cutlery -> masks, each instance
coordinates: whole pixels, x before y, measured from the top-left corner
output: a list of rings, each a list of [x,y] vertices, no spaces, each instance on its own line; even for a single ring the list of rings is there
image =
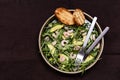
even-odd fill
[[[86,52],[83,50],[78,53],[77,58],[75,62],[77,62],[74,64],[80,65],[80,63],[84,61],[85,57],[87,57],[92,50],[96,45],[97,43],[98,45],[98,43],[107,32],[108,32],[109,28],[110,27],[106,27],[103,31],[97,38],[93,43],[86,51]]]
[[[78,53],[76,57],[75,64],[76,65],[80,64],[83,60],[84,56],[84,52],[88,41],[93,30],[95,23],[97,19],[97,17],[94,17],[88,32],[85,40],[81,49]]]

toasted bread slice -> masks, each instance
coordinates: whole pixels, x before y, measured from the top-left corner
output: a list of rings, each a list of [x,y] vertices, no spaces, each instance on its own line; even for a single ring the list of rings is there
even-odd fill
[[[55,10],[55,14],[58,19],[63,23],[67,25],[73,25],[74,23],[74,18],[71,12],[69,11],[65,8],[61,7],[62,8],[58,8]]]
[[[75,11],[73,13],[74,19],[76,24],[81,25],[83,25],[85,22],[85,17],[83,12],[81,12],[83,11],[79,9],[75,9]]]

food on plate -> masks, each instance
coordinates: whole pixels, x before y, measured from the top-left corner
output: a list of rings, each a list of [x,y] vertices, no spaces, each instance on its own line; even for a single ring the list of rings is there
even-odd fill
[[[79,9],[75,9],[75,11],[73,13],[74,19],[76,23],[77,24],[79,25],[83,25],[85,22],[85,17],[83,12],[81,12],[83,11]]]
[[[73,15],[68,9],[64,8],[60,7],[62,8],[58,8],[55,10],[55,14],[58,19],[58,20],[67,25],[72,25],[76,24],[79,25],[83,25],[85,22],[85,18],[84,14],[81,9],[75,9],[75,12],[74,10]]]
[[[58,8],[55,10],[55,14],[58,19],[63,23],[69,25],[73,25],[74,23],[74,18],[71,12],[69,11],[65,8],[64,8],[60,7],[62,8]]]
[[[60,17],[56,17],[48,22],[44,27],[41,34],[41,49],[43,54],[48,62],[54,67],[62,71],[70,72],[74,72],[86,69],[86,67],[93,63],[95,60],[100,50],[100,45],[102,44],[99,44],[92,50],[90,54],[86,59],[86,60],[81,63],[78,69],[76,69],[75,60],[76,56],[81,48],[82,46],[89,29],[89,28],[91,24],[88,20],[84,20],[86,21],[80,25],[73,24],[73,21],[71,26],[70,22],[68,26],[69,19],[68,18],[70,17],[66,17],[67,13],[71,18],[71,14],[65,9],[61,8],[60,7],[60,11],[62,9],[63,13],[59,15],[58,14],[56,15]],[[95,27],[92,33],[89,42],[88,40],[87,48],[92,44],[98,35],[99,33],[96,27]],[[65,19],[61,18],[65,13]],[[77,12],[76,9],[74,14],[76,15]],[[58,12],[59,10],[59,9],[57,10]],[[66,23],[67,21],[67,25]]]

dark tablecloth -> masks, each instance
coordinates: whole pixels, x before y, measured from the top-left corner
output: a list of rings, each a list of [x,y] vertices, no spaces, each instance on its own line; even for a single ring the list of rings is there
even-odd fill
[[[120,80],[120,28],[120,0],[0,0],[0,80]],[[83,76],[80,75],[82,74],[69,75],[63,74],[54,70],[45,63],[43,59],[39,53],[38,42],[38,37],[41,27],[47,18],[52,15],[57,7],[61,7],[70,8],[68,9],[80,8],[84,11],[92,16],[97,16],[98,18],[98,22],[101,26],[102,30],[103,29],[107,26],[111,27],[110,28],[110,30],[105,37],[105,44],[103,53],[101,57],[102,59],[95,64],[95,66],[88,70],[87,70]]]

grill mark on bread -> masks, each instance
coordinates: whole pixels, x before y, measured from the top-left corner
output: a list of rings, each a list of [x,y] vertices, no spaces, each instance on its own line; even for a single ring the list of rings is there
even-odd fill
[[[75,9],[75,11],[73,13],[74,19],[76,23],[77,24],[79,25],[83,25],[85,22],[85,17],[83,12],[81,12],[83,11],[79,9]]]
[[[63,23],[67,25],[73,25],[74,23],[74,18],[72,14],[73,13],[70,13],[67,9],[63,8],[58,8],[55,10],[55,14],[58,19]]]
[[[83,12],[81,12],[83,11],[79,9],[75,9],[75,12],[74,10],[73,14],[69,11],[68,10],[68,9],[61,7],[59,9],[58,7],[55,11],[55,15],[58,19],[58,20],[67,25],[74,25],[76,23],[78,25],[83,25],[85,22],[85,17]]]

